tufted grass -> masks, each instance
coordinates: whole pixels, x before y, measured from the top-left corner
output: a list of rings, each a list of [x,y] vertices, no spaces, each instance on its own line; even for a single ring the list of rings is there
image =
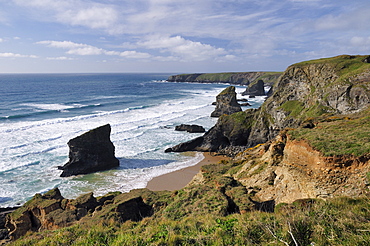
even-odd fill
[[[365,111],[363,116],[356,118],[338,117],[340,118],[330,117],[323,122],[319,122],[315,128],[311,129],[303,129],[301,128],[289,131],[288,134],[291,135],[292,139],[303,140],[301,139],[307,140],[312,147],[321,152],[326,156],[352,155],[358,157],[360,157],[366,154],[370,153],[370,114],[369,116],[370,109]]]
[[[211,215],[196,216],[190,215],[184,217],[179,220],[174,220],[160,216],[160,215],[144,219],[140,222],[133,222],[129,221],[113,226],[92,224],[78,225],[53,231],[47,231],[30,234],[21,239],[9,244],[9,246],[52,245],[110,245],[114,246],[123,245],[243,245],[297,245],[351,245],[367,245],[370,240],[370,202],[368,198],[361,198],[355,199],[343,197],[325,201],[312,199],[300,200],[292,204],[281,204],[277,206],[274,213],[270,213],[254,211],[243,214],[234,214],[223,217]]]

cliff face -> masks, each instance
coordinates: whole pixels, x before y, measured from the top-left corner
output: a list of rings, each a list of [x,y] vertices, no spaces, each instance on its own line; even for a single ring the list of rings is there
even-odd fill
[[[185,82],[208,83],[228,83],[238,85],[248,85],[253,82],[259,80],[263,80],[265,84],[271,85],[275,83],[278,78],[281,74],[281,72],[242,72],[238,73],[216,73],[194,74],[188,74],[174,75],[169,77],[168,80],[170,82]]]
[[[317,198],[331,198],[340,196],[357,197],[365,195],[369,195],[369,181],[366,174],[370,169],[370,155],[359,157],[352,156],[324,157],[320,152],[315,150],[305,141],[298,141],[290,139],[289,135],[281,134],[273,140],[263,145],[247,150],[239,155],[236,159],[242,161],[240,169],[232,176],[246,187],[253,187],[255,196],[254,199],[261,201],[274,200],[276,204],[283,203],[291,203],[298,199]]]
[[[220,151],[226,147],[237,147],[236,143],[246,147],[251,147],[272,139],[278,135],[280,131],[288,127],[297,127],[303,124],[306,124],[318,117],[339,114],[345,114],[358,112],[364,109],[370,105],[370,65],[366,56],[339,56],[336,57],[301,63],[290,66],[281,76],[275,85],[273,93],[258,110],[251,109],[237,115],[238,116],[231,115],[220,118],[216,126],[208,131],[204,136],[202,141],[197,140],[199,144],[194,146],[194,142],[191,142],[194,150],[212,151],[216,150]],[[223,129],[230,128],[223,123],[234,125],[238,124],[243,126],[244,131],[236,131],[226,134]],[[223,139],[223,143],[229,142],[229,144],[216,145],[212,144],[219,141],[216,139]],[[186,148],[186,150],[191,150],[191,148]],[[181,146],[185,147],[186,143]]]

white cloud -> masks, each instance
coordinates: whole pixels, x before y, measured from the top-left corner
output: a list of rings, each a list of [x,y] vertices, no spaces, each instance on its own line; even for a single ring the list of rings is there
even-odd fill
[[[91,46],[88,46],[79,48],[71,49],[68,52],[67,50],[67,54],[82,55],[82,56],[89,55],[99,55],[104,54],[105,51],[102,49],[95,47]]]
[[[99,6],[93,6],[93,7],[76,10],[68,10],[64,12],[58,13],[57,17],[59,21],[73,25],[77,25],[84,26],[95,29],[96,28],[109,28],[113,26],[117,21],[118,17],[117,11],[111,7]]]
[[[42,44],[46,45],[50,47],[61,48],[68,49],[72,49],[81,48],[89,46],[89,45],[86,44],[76,43],[69,41],[55,41],[47,40],[45,41],[40,41],[36,43],[38,44]]]
[[[128,58],[141,59],[146,59],[151,57],[151,55],[147,53],[138,52],[134,51],[125,51],[118,54],[122,57]]]
[[[33,55],[24,55],[15,53],[11,53],[10,52],[6,53],[0,53],[0,57],[7,58],[38,58],[37,56]]]
[[[47,21],[58,22],[75,26],[81,26],[93,29],[109,29],[118,23],[118,12],[113,5],[98,3],[92,1],[72,0],[65,0],[61,1],[55,0],[14,0],[15,3],[24,8],[31,8],[28,10],[36,10],[33,14],[35,18],[39,18]],[[39,15],[41,9],[43,14],[44,15]]]
[[[107,50],[86,44],[79,43],[75,43],[70,41],[53,41],[47,40],[49,41],[41,41],[37,42],[37,44],[41,44],[50,47],[65,49],[67,50],[66,54],[75,55],[79,55],[83,56],[92,55],[101,55],[118,56],[127,58],[132,59],[146,59],[151,57],[151,55],[147,53],[140,52],[134,51],[122,51],[124,52],[117,51],[113,51]]]
[[[352,37],[350,41],[350,44],[358,50],[361,51],[366,52],[364,51],[369,52],[370,50],[370,37],[364,37],[354,36],[356,37]]]
[[[75,59],[68,57],[62,56],[60,57],[48,57],[45,59],[50,60],[73,60]]]
[[[370,8],[370,4],[360,4],[348,9],[348,11],[343,11],[337,14],[328,14],[320,18],[315,21],[315,27],[319,30],[359,30],[368,30],[368,24],[370,21],[370,14],[369,16]]]
[[[14,0],[14,2],[21,6],[30,6],[46,8],[53,9],[62,9],[68,6],[72,3],[70,0],[65,0],[61,1],[55,0]]]
[[[1,38],[0,37],[0,42],[3,42],[5,40]]]
[[[49,47],[68,49],[67,54],[82,55],[100,55],[105,53],[105,50],[90,45],[78,43],[76,43],[69,41],[39,41],[41,42],[37,42],[37,44],[43,44],[48,46]]]
[[[205,60],[217,58],[217,57],[227,55],[227,52],[222,48],[217,48],[208,44],[204,44],[200,42],[196,42],[189,40],[185,39],[180,36],[171,37],[161,36],[153,36],[145,41],[138,42],[137,45],[144,48],[149,49],[157,49],[164,53],[168,52],[175,56],[188,60],[200,61]]]

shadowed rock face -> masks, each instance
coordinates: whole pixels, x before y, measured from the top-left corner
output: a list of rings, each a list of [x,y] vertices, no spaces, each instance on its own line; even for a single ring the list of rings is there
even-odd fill
[[[224,114],[230,115],[231,114],[242,111],[242,110],[240,106],[237,101],[236,96],[235,87],[233,86],[229,86],[218,95],[217,94],[216,101],[216,108],[213,113],[212,111],[211,117],[219,117]]]
[[[69,154],[69,162],[63,166],[58,168],[64,171],[60,177],[65,177],[82,174],[85,174],[111,169],[119,166],[119,160],[114,156],[115,148],[113,144],[110,140],[110,136],[111,128],[109,124],[102,126],[85,133],[69,141],[68,145],[70,149]]]
[[[244,95],[257,96],[262,96],[266,95],[264,88],[264,84],[263,80],[258,80],[258,82],[251,84],[248,87],[242,94],[244,97]]]

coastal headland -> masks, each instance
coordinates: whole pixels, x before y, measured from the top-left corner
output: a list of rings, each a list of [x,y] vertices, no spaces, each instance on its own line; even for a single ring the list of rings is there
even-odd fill
[[[5,227],[13,241],[11,245],[200,245],[366,245],[370,240],[370,73],[370,56],[343,55],[335,57],[303,62],[291,65],[279,77],[274,85],[274,90],[259,109],[250,109],[219,117],[217,123],[201,137],[172,147],[172,151],[189,151],[216,152],[230,157],[218,160],[203,159],[208,163],[195,167],[201,169],[187,185],[171,186],[171,180],[180,179],[189,169],[158,178],[148,185],[148,189],[133,190],[128,193],[113,192],[101,197],[94,197],[91,192],[74,199],[65,199],[57,188],[43,194],[37,194],[27,203],[7,216]],[[186,180],[196,172],[191,171]]]
[[[265,84],[269,85],[271,86],[278,78],[283,72],[234,72],[232,73],[205,73],[189,74],[185,74],[173,75],[168,78],[167,81],[172,82],[178,82],[201,83],[226,83],[236,85],[243,85],[247,86],[250,84],[259,80],[263,80]]]

